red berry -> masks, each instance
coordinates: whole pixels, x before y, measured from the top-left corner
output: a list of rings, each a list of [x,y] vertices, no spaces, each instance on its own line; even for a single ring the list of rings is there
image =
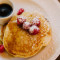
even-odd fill
[[[38,26],[40,25],[40,20],[38,18],[34,18],[32,21],[32,24]]]
[[[4,50],[5,50],[3,45],[0,45],[0,53],[4,52]]]
[[[24,9],[22,8],[20,8],[17,14],[18,15],[22,14],[24,11]]]
[[[31,25],[32,24],[28,22],[24,22],[23,25],[23,29],[29,29]]]
[[[38,33],[39,33],[39,28],[37,26],[33,25],[34,26],[31,26],[29,30],[30,34],[35,35]]]
[[[21,16],[17,18],[17,24],[19,25],[23,24],[26,20],[26,18],[22,16]]]

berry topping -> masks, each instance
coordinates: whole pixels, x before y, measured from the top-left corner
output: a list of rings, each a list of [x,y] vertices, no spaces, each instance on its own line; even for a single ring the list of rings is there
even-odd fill
[[[5,50],[3,45],[0,45],[0,53],[4,52],[4,50]]]
[[[38,26],[40,25],[40,20],[38,18],[34,18],[32,21],[32,24]]]
[[[20,9],[19,10],[17,14],[18,15],[22,14],[24,11],[24,9],[22,8]]]
[[[39,28],[36,26],[34,25],[30,27],[29,30],[30,34],[35,35],[38,33],[39,33]]]
[[[23,25],[23,29],[29,29],[31,25],[32,24],[28,22],[24,22]]]
[[[26,20],[26,18],[22,16],[21,16],[17,18],[17,24],[19,25],[23,24]]]

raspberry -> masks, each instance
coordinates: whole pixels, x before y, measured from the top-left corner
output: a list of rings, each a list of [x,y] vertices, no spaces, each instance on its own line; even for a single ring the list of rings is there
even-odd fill
[[[29,29],[31,25],[32,24],[28,22],[24,22],[23,25],[23,29]]]
[[[17,14],[18,15],[22,14],[24,11],[24,9],[22,8],[20,8]]]
[[[29,30],[30,34],[35,35],[38,33],[39,33],[39,28],[37,26],[33,25],[34,26],[31,26]]]
[[[0,45],[0,53],[4,52],[4,50],[5,50],[3,45]]]
[[[32,21],[32,25],[34,25],[39,26],[40,24],[40,20],[38,18],[34,18]]]
[[[17,24],[19,25],[23,24],[26,20],[26,18],[21,16],[17,18]]]

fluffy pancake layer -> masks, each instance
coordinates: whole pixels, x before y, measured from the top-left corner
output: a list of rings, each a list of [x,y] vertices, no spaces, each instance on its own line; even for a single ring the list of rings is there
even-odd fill
[[[23,13],[19,16],[23,16],[26,17],[27,21],[31,22],[32,19],[38,17],[40,21],[40,23],[41,23],[39,27],[40,31],[38,34],[34,35],[30,35],[29,32],[23,29],[21,28],[23,27],[19,27],[16,22],[17,16],[16,14],[13,18],[12,16],[12,18],[8,24],[7,24],[4,34],[3,43],[6,50],[6,51],[15,57],[21,57],[25,58],[30,57],[34,55],[38,52],[39,52],[40,49],[44,46],[45,46],[50,42],[51,38],[51,29],[48,22],[47,21],[43,16],[37,13],[33,12],[32,13],[28,12],[25,12]]]

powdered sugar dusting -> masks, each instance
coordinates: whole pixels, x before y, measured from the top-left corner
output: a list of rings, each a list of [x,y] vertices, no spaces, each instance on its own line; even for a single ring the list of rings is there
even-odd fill
[[[34,26],[29,28],[31,29],[29,30],[31,34],[32,33],[33,33],[35,27]]]
[[[35,28],[36,29],[39,30],[39,28],[37,26],[33,25],[34,26],[30,27],[29,31],[31,32],[29,33],[34,33]]]
[[[31,25],[32,24],[28,22],[24,22],[23,25],[23,29],[29,29]]]
[[[19,16],[17,18],[27,19],[26,18],[25,16]]]
[[[40,20],[38,18],[34,18],[32,21],[32,24],[35,25],[39,26],[40,24]]]

